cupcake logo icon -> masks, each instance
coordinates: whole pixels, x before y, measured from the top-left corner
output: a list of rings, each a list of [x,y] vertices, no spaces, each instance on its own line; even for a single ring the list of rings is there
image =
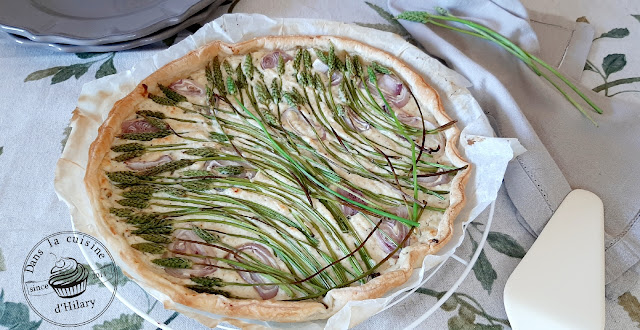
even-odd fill
[[[90,235],[80,232],[60,232],[48,236],[41,240],[27,255],[22,271],[23,292],[28,303],[33,310],[45,320],[55,325],[64,327],[85,325],[94,321],[104,313],[114,299],[117,288],[119,270],[115,265],[110,253],[100,241]]]
[[[51,275],[48,282],[51,287],[60,298],[72,298],[80,295],[86,291],[87,283],[89,275],[89,271],[84,266],[80,264],[73,258],[61,258],[56,261],[55,266],[51,268]]]

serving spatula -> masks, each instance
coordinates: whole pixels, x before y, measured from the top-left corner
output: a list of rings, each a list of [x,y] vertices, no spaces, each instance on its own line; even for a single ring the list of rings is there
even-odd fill
[[[605,324],[604,276],[604,217],[603,204],[599,197],[588,191],[577,189],[569,193],[547,224],[529,251],[511,275],[505,286],[504,295],[505,308],[512,328],[516,330],[533,329],[603,329]]]

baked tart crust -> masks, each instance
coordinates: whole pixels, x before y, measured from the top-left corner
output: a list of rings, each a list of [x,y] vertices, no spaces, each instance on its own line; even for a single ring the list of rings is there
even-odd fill
[[[96,227],[111,252],[117,254],[132,277],[146,288],[152,288],[166,296],[165,307],[177,309],[182,305],[202,311],[224,316],[282,322],[298,322],[329,318],[350,301],[377,298],[408,280],[414,269],[421,266],[425,256],[435,253],[451,239],[453,221],[464,205],[464,187],[470,173],[470,166],[459,154],[456,147],[460,133],[444,110],[437,92],[399,59],[383,51],[353,40],[331,36],[276,36],[259,38],[236,44],[213,42],[166,65],[141,82],[129,95],[116,103],[101,127],[97,138],[91,145],[85,179],[86,186],[92,205]],[[113,159],[118,155],[111,150],[113,146],[128,142],[121,139],[123,123],[139,117],[136,112],[148,107],[150,96],[167,94],[159,86],[169,86],[181,79],[203,80],[197,76],[217,57],[220,62],[252,54],[255,67],[260,67],[260,56],[277,50],[293,54],[298,49],[307,49],[316,58],[312,48],[326,52],[333,48],[338,57],[358,55],[366,66],[378,65],[391,71],[412,94],[424,116],[431,119],[435,127],[446,126],[440,133],[445,141],[439,157],[457,170],[449,175],[446,211],[439,213],[436,223],[423,216],[418,219],[419,225],[408,237],[409,244],[398,249],[397,257],[389,258],[376,277],[368,277],[366,282],[333,289],[314,299],[289,301],[282,289],[274,299],[262,300],[250,289],[247,298],[226,297],[219,294],[199,293],[184,286],[186,279],[179,279],[166,272],[164,268],[152,263],[159,256],[136,249],[132,245],[143,241],[132,233],[133,227],[112,214],[115,197],[119,191],[106,173],[123,166]],[[153,139],[147,144],[175,144],[175,135]],[[172,106],[163,110],[170,116],[179,117],[185,113],[180,107]],[[177,122],[172,133],[181,134],[175,131],[179,126]],[[350,178],[348,173],[343,173],[343,179]],[[286,102],[282,100],[281,107],[286,108]],[[193,145],[208,145],[195,141]],[[278,263],[278,269],[287,269]],[[313,139],[306,139],[313,146]]]

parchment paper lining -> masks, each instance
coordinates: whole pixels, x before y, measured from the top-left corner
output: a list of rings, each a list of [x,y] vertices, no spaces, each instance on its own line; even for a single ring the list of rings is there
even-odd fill
[[[384,50],[398,57],[423,76],[426,82],[432,85],[440,95],[446,112],[457,121],[461,132],[459,148],[461,155],[473,165],[473,170],[465,191],[466,205],[455,221],[453,237],[437,254],[426,257],[420,270],[416,270],[408,282],[378,299],[350,302],[328,320],[291,324],[248,320],[232,321],[233,324],[283,328],[345,329],[356,325],[381,310],[399,294],[418,285],[422,280],[424,272],[447,259],[464,240],[463,225],[475,219],[496,197],[508,162],[525,150],[515,139],[496,138],[487,118],[467,89],[469,83],[464,77],[446,67],[400,37],[394,34],[343,23],[320,20],[298,19],[273,19],[259,14],[230,14],[221,17],[207,24],[192,36],[138,64],[130,70],[96,80],[84,85],[71,121],[72,131],[56,169],[55,188],[59,198],[69,206],[74,229],[101,238],[93,224],[92,213],[83,182],[89,147],[97,136],[97,131],[116,101],[127,95],[138,83],[164,65],[214,40],[233,43],[269,35],[333,35],[351,38]],[[152,288],[144,287],[147,291],[157,299],[209,326],[224,321],[224,317],[168,302],[168,297]],[[120,260],[115,260],[127,275],[133,275]]]

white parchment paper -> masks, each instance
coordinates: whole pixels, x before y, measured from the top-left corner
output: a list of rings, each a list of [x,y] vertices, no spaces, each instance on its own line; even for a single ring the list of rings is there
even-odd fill
[[[426,256],[421,269],[415,271],[409,281],[381,298],[347,303],[337,314],[326,320],[292,324],[246,320],[241,321],[268,327],[287,328],[345,329],[360,323],[381,310],[398,295],[419,285],[425,272],[448,258],[462,242],[464,238],[463,225],[475,219],[496,197],[508,162],[525,150],[515,139],[497,138],[482,110],[466,88],[470,85],[465,78],[446,67],[400,37],[394,34],[343,23],[320,20],[298,19],[273,19],[259,14],[229,14],[207,24],[192,36],[138,64],[130,70],[96,80],[84,85],[71,123],[72,131],[56,169],[55,187],[59,197],[69,206],[73,225],[76,230],[101,238],[93,224],[91,207],[84,186],[83,180],[88,159],[89,146],[97,136],[97,131],[116,101],[130,93],[139,82],[164,65],[214,40],[233,43],[269,35],[333,35],[346,37],[363,42],[386,51],[400,58],[417,72],[438,91],[447,113],[458,122],[461,133],[459,148],[463,157],[473,165],[471,177],[465,191],[467,203],[455,222],[453,236],[449,243],[435,255]],[[181,306],[183,312],[196,313],[218,321],[224,317]],[[152,288],[144,288],[161,302],[169,298]],[[119,259],[114,252],[114,258],[126,273],[133,275]]]

